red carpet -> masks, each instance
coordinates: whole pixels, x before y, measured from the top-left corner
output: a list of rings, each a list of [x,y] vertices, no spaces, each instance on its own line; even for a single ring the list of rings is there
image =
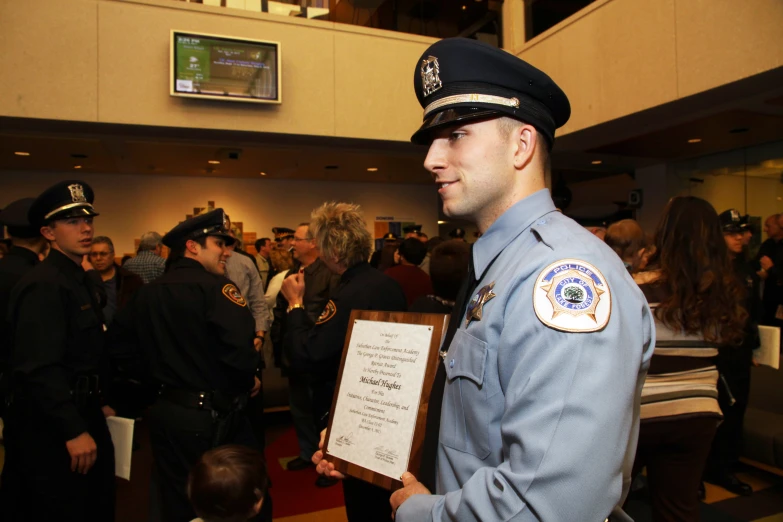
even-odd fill
[[[338,484],[328,488],[319,488],[314,485],[318,476],[313,467],[300,471],[288,471],[283,467],[285,462],[296,457],[300,453],[295,432],[292,427],[284,433],[276,440],[267,446],[265,453],[267,461],[268,471],[272,484],[271,492],[273,500],[273,518],[292,516],[340,507],[344,505],[342,485]]]

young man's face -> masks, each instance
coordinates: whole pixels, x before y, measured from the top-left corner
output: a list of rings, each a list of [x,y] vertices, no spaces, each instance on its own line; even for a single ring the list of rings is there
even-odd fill
[[[432,174],[443,202],[444,213],[450,217],[468,218],[475,222],[491,221],[504,211],[503,204],[509,197],[508,193],[513,181],[513,153],[508,136],[503,136],[496,119],[447,127],[435,133],[423,166]]]
[[[77,263],[81,263],[82,257],[90,253],[94,234],[93,217],[75,217],[56,220],[49,225],[42,227],[41,232],[46,239],[53,242],[52,246],[62,252]]]
[[[270,240],[266,240],[264,245],[260,247],[259,254],[265,257],[269,257],[272,247],[272,243]]]
[[[226,265],[226,261],[231,254],[229,248],[227,247],[223,238],[215,236],[208,236],[204,247],[195,242],[192,245],[195,250],[195,259],[202,264],[207,271],[217,275],[225,275]]]
[[[110,249],[108,244],[104,243],[95,243],[91,246],[90,259],[91,263],[96,270],[102,273],[110,271],[114,264],[114,252]]]
[[[736,255],[742,253],[743,243],[743,232],[725,232],[724,235],[724,239],[728,248],[729,252]]]

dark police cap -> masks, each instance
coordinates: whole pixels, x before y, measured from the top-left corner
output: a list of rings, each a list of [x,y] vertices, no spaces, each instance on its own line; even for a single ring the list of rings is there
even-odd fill
[[[741,217],[738,211],[734,209],[730,209],[723,212],[719,215],[719,219],[723,233],[739,233],[743,232],[742,221]]]
[[[396,241],[399,239],[398,238],[394,233],[388,232],[383,237],[384,240],[387,241]]]
[[[10,236],[18,238],[34,238],[40,235],[40,228],[31,224],[29,220],[29,211],[36,198],[24,198],[11,203],[0,212],[0,226],[6,226]]]
[[[408,233],[416,233],[418,234],[421,230],[423,225],[419,225],[415,224],[413,225],[409,225],[403,228],[403,232],[407,234]]]
[[[272,230],[276,243],[286,239],[294,237],[294,230],[289,228],[283,227],[273,227]]]
[[[423,125],[411,138],[412,143],[429,144],[431,132],[440,127],[460,122],[504,116],[508,116],[533,125],[547,140],[550,149],[554,141],[555,130],[567,122],[571,112],[569,100],[561,89],[544,73],[528,63],[505,51],[479,41],[463,38],[449,38],[437,42],[428,48],[421,57],[414,73],[414,85],[417,97],[424,110]]]
[[[461,228],[454,228],[449,234],[450,237],[457,239],[463,239],[465,236],[465,230]]]
[[[231,245],[235,243],[235,239],[230,234],[230,221],[228,216],[221,207],[209,212],[193,217],[179,224],[167,233],[162,239],[163,244],[169,247],[173,247],[184,244],[187,240],[196,240],[208,236],[216,236],[225,240],[226,245]]]
[[[90,217],[99,215],[93,207],[94,193],[91,187],[83,181],[77,180],[68,180],[56,184],[46,190],[36,198],[31,207],[28,216],[31,224],[35,226],[41,226],[56,220],[78,217]]]

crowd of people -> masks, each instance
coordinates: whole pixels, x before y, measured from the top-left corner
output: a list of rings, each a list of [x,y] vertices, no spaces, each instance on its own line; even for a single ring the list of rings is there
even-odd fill
[[[97,213],[93,189],[82,180],[61,181],[35,197],[16,201],[0,212],[12,246],[0,263],[0,362],[5,454],[0,497],[4,519],[26,521],[54,519],[108,521],[115,519],[114,450],[105,418],[117,415],[148,420],[155,467],[155,515],[165,522],[272,520],[272,494],[264,463],[263,353],[270,344],[274,362],[288,379],[289,404],[300,452],[286,467],[291,472],[316,467],[319,488],[341,482],[349,521],[630,520],[622,508],[633,482],[644,467],[655,520],[698,521],[699,491],[704,479],[743,495],[752,490],[735,476],[758,323],[780,326],[783,302],[783,215],[766,219],[767,240],[754,258],[746,250],[752,233],[747,218],[731,208],[719,215],[707,201],[693,197],[673,197],[651,237],[633,219],[613,223],[601,239],[557,210],[545,185],[555,133],[570,117],[569,99],[547,75],[521,60],[475,40],[449,39],[432,44],[416,65],[415,90],[426,116],[411,141],[429,146],[425,164],[438,187],[446,214],[476,223],[481,237],[471,246],[458,228],[449,240],[428,236],[416,225],[401,238],[388,234],[375,254],[362,209],[352,203],[326,202],[295,228],[277,227],[249,253],[222,208],[176,223],[166,234],[144,233],[136,255],[118,265],[112,239],[95,235]],[[402,487],[392,492],[337,472],[322,448],[352,310],[405,311],[451,314],[428,407],[421,469],[400,476]]]

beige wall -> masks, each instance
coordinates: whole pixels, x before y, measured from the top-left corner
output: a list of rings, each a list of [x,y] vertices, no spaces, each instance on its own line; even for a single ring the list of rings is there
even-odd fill
[[[373,233],[375,216],[392,216],[411,219],[423,225],[423,231],[431,235],[437,234],[438,215],[437,194],[435,186],[305,181],[169,177],[92,174],[85,174],[81,178],[88,182],[96,193],[95,207],[102,215],[96,219],[96,234],[111,236],[118,254],[134,252],[134,240],[146,231],[155,230],[163,234],[179,222],[196,207],[205,207],[209,199],[225,209],[233,221],[242,221],[246,232],[256,232],[259,237],[272,237],[271,227],[286,226],[293,228],[301,222],[308,221],[311,210],[326,201],[341,201],[357,203],[362,206],[369,230]],[[68,175],[49,173],[17,173],[1,172],[0,208],[19,198],[37,195],[48,186],[64,179],[69,179]]]
[[[567,93],[572,103],[572,118],[560,133],[566,134],[783,66],[783,3],[779,0],[600,0],[528,42],[509,50],[547,72]],[[504,27],[515,30],[513,21],[505,20]],[[518,39],[511,39],[507,45],[518,45]]]
[[[0,1],[0,100],[0,115],[180,127],[190,127],[407,141],[422,119],[412,86],[413,69],[421,53],[435,39],[351,26],[165,0],[68,0],[66,10],[61,0]],[[277,41],[282,43],[282,105],[197,100],[169,97],[169,42],[171,29]]]

